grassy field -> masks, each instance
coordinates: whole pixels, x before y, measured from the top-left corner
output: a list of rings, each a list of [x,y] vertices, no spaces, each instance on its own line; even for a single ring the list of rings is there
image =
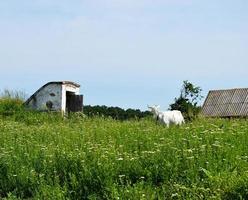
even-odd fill
[[[248,124],[246,120],[235,120],[203,119],[178,127],[174,126],[167,128],[157,124],[151,119],[127,121],[121,122],[106,118],[87,118],[78,114],[66,119],[62,119],[59,115],[46,113],[19,112],[11,115],[5,114],[0,116],[0,199],[231,199],[248,199]]]

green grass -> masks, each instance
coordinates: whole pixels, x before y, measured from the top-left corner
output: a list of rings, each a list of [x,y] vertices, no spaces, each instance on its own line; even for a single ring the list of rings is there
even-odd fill
[[[8,115],[0,111],[0,199],[144,199],[248,199],[248,124],[246,120],[201,119],[192,123],[186,124],[180,127],[174,126],[167,128],[157,124],[151,119],[127,121],[121,122],[106,118],[89,118],[78,115],[63,119],[59,114],[18,111]]]

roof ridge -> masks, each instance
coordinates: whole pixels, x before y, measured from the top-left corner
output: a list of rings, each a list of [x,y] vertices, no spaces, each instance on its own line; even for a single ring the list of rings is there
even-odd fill
[[[209,92],[212,91],[225,91],[238,90],[248,90],[248,88],[233,88],[229,89],[223,89],[213,90],[209,90]]]

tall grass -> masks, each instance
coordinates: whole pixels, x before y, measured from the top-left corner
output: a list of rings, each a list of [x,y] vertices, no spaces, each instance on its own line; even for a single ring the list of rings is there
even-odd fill
[[[23,108],[23,104],[25,96],[24,92],[17,91],[13,91],[5,89],[3,92],[0,92],[0,116],[7,116],[12,115],[15,113],[19,113],[24,110]]]
[[[0,91],[0,98],[3,99],[12,99],[16,100],[25,101],[27,98],[27,94],[23,91],[17,90],[13,90],[5,89],[2,91]]]
[[[174,126],[167,128],[157,124],[151,119],[136,120],[120,122],[107,118],[88,118],[77,114],[68,118],[62,118],[59,114],[18,111],[7,117],[0,116],[0,198],[7,199],[248,199],[248,125],[246,120],[201,119],[192,123],[186,124],[180,127]]]

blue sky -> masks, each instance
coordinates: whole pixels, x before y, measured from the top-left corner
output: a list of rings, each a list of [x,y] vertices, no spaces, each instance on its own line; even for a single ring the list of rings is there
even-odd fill
[[[248,87],[247,77],[248,73],[248,0],[242,0],[142,0],[22,0],[0,1],[0,89],[8,88],[18,90],[23,90],[30,95],[48,81],[63,80],[70,80],[81,84],[81,92],[84,96],[85,104],[116,106],[127,108],[138,108],[144,110],[147,104],[160,104],[164,111],[179,93],[183,80],[188,80],[201,87],[205,97],[209,89],[216,89],[240,87]]]

